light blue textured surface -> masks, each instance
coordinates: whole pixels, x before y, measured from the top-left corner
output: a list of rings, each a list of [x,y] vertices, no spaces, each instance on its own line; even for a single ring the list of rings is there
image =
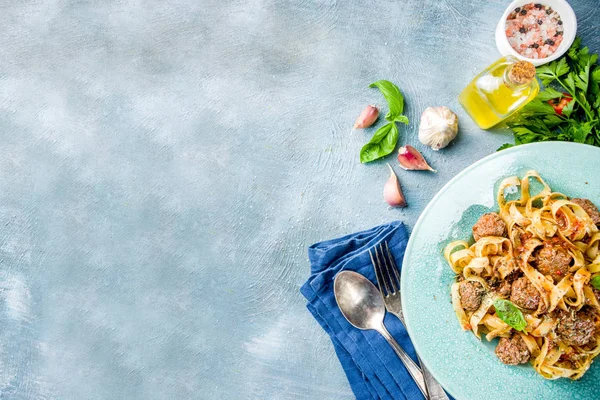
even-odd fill
[[[494,28],[508,1],[433,1],[371,2],[323,0],[149,1],[0,1],[0,227],[0,395],[7,399],[328,399],[351,398],[351,393],[329,341],[307,311],[298,289],[310,273],[305,250],[310,244],[398,218],[412,226],[432,195],[459,171],[510,139],[507,134],[481,132],[458,106],[456,95],[474,74],[496,59]],[[378,79],[391,79],[405,93],[410,127],[401,129],[400,143],[417,146],[439,173],[403,172],[399,174],[410,208],[389,211],[380,196],[388,173],[383,162],[359,165],[358,152],[375,130],[350,131],[355,118],[367,103],[383,103],[383,98],[367,85]],[[459,114],[461,134],[448,149],[435,153],[421,147],[416,136],[419,115],[426,106],[447,105]],[[573,0],[584,42],[599,51],[597,0]]]

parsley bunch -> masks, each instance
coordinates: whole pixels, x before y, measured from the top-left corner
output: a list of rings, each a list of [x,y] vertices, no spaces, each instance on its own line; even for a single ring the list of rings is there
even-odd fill
[[[541,141],[549,141],[554,140],[584,143],[600,147],[600,67],[597,63],[598,54],[590,54],[587,47],[580,48],[581,40],[577,38],[565,56],[548,64],[537,68],[537,75],[545,87],[533,100],[524,107],[518,117],[508,123],[515,136],[515,145]],[[513,145],[505,144],[499,150]],[[555,106],[560,103],[560,107]]]

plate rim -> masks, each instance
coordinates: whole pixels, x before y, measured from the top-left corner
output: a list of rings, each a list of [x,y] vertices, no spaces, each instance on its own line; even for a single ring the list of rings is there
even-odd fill
[[[547,141],[518,145],[487,155],[474,163],[466,167],[447,182],[431,199],[421,213],[410,234],[403,258],[401,273],[401,301],[403,305],[403,314],[405,317],[405,326],[410,339],[417,354],[421,354],[420,347],[412,337],[415,337],[411,322],[411,313],[406,311],[406,305],[408,302],[405,293],[407,292],[406,287],[408,285],[404,266],[407,265],[407,259],[414,245],[415,239],[427,214],[433,206],[452,185],[472,170],[489,161],[507,154],[519,152],[532,147],[553,147],[559,145],[565,147],[595,149],[600,153],[600,148],[588,144],[571,142],[557,141]],[[431,364],[427,361],[419,358],[420,362],[424,363],[427,368],[439,382],[438,378],[430,369]],[[461,399],[460,394],[448,389],[444,387],[445,391],[457,399]]]

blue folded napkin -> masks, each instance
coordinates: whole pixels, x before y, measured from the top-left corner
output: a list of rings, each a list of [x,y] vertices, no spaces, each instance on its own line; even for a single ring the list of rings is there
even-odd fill
[[[377,332],[360,330],[352,326],[341,313],[334,298],[333,283],[335,275],[342,270],[356,271],[376,284],[376,278],[369,254],[368,249],[382,241],[386,241],[400,269],[408,239],[407,229],[402,222],[396,221],[381,226],[339,238],[314,244],[309,249],[309,258],[311,265],[311,274],[307,282],[302,286],[301,291],[308,301],[307,307],[323,328],[329,335],[355,395],[357,399],[423,399],[423,396],[398,357],[384,338]],[[416,361],[415,351],[403,325],[396,317],[388,313],[385,318],[384,323],[390,333],[412,358]]]

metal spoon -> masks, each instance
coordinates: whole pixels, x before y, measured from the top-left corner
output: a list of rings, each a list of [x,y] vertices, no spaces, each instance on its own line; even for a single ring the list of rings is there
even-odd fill
[[[385,314],[385,307],[379,291],[370,281],[363,276],[353,271],[343,271],[337,274],[334,283],[334,294],[338,305],[345,318],[355,327],[362,330],[376,330],[386,339],[399,357],[427,400],[428,399],[425,383],[422,372],[419,368],[390,334],[385,327],[383,322]]]

